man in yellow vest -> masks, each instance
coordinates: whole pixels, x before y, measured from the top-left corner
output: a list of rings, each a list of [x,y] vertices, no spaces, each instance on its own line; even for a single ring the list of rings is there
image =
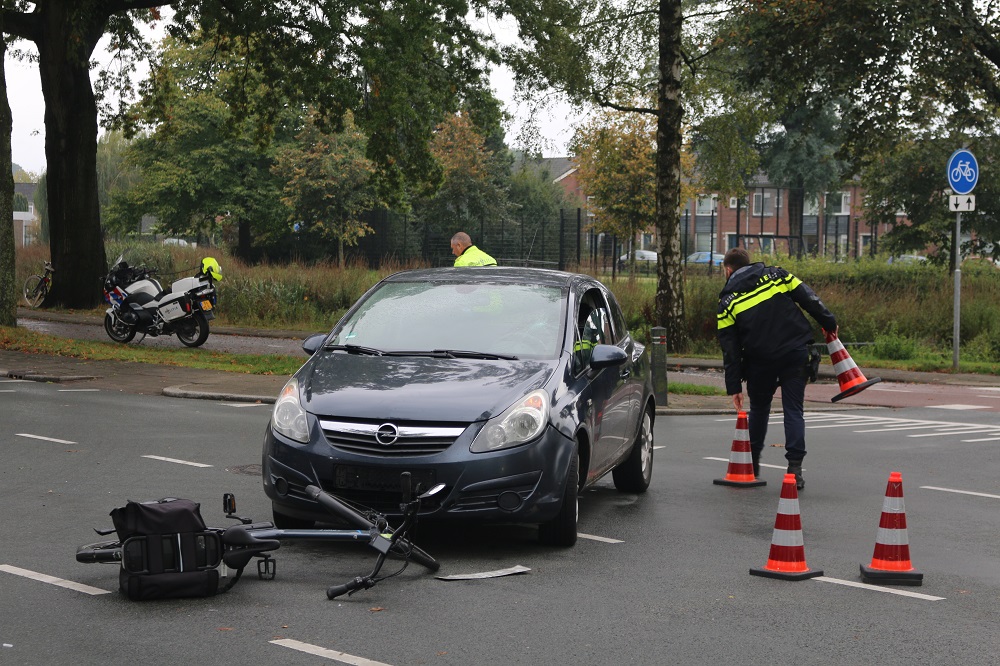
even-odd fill
[[[470,236],[464,232],[458,232],[451,239],[451,248],[453,253],[456,257],[454,264],[455,267],[478,266],[496,266],[497,263],[495,259],[472,244]]]

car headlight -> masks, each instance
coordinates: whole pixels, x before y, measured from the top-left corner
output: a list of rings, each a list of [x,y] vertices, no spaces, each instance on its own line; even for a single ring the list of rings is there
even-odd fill
[[[309,439],[308,425],[305,411],[300,404],[298,394],[298,384],[296,379],[292,378],[284,386],[277,399],[272,414],[272,427],[281,434],[293,440],[304,443]]]
[[[476,453],[492,451],[513,447],[529,441],[539,436],[548,424],[549,416],[549,397],[544,391],[536,390],[519,400],[497,417],[491,419],[477,435],[470,448],[471,452]]]

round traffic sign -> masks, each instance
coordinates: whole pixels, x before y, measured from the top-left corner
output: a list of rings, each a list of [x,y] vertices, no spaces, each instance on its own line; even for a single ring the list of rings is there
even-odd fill
[[[974,155],[969,150],[961,149],[954,152],[948,161],[947,170],[948,183],[954,192],[960,195],[969,194],[975,187],[978,181],[979,171],[978,163]]]

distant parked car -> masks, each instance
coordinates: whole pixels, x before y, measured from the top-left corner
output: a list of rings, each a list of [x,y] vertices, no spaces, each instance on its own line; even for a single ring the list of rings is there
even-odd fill
[[[901,255],[897,257],[890,257],[887,263],[900,263],[907,264],[925,262],[927,259],[923,256],[909,254],[907,255]]]
[[[659,257],[655,251],[647,250],[636,250],[634,253],[636,266],[645,271],[653,269],[656,265]],[[627,253],[618,258],[618,270],[624,270],[630,263],[631,257],[631,253]]]
[[[716,266],[722,266],[724,255],[720,253],[710,253],[706,251],[701,252],[696,252],[688,256],[686,260],[687,264],[708,264],[710,254],[712,264]]]

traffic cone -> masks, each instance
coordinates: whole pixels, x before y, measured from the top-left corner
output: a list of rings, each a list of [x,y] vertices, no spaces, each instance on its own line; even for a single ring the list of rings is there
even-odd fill
[[[749,439],[747,413],[742,410],[738,412],[736,428],[732,444],[730,460],[725,477],[721,479],[714,479],[713,483],[720,485],[726,485],[738,487],[753,487],[766,485],[766,481],[755,477],[753,469],[752,458]]]
[[[861,575],[864,582],[921,586],[923,575],[914,569],[910,560],[902,485],[901,472],[892,472],[889,478],[873,556],[870,566],[860,565]]]
[[[796,581],[823,575],[823,571],[809,569],[806,563],[795,475],[786,473],[783,482],[768,561],[764,567],[749,569],[751,575]]]
[[[844,398],[854,395],[872,385],[880,382],[882,378],[875,378],[867,380],[834,332],[825,332],[827,346],[837,377],[841,391],[830,400],[833,402],[837,402]]]

